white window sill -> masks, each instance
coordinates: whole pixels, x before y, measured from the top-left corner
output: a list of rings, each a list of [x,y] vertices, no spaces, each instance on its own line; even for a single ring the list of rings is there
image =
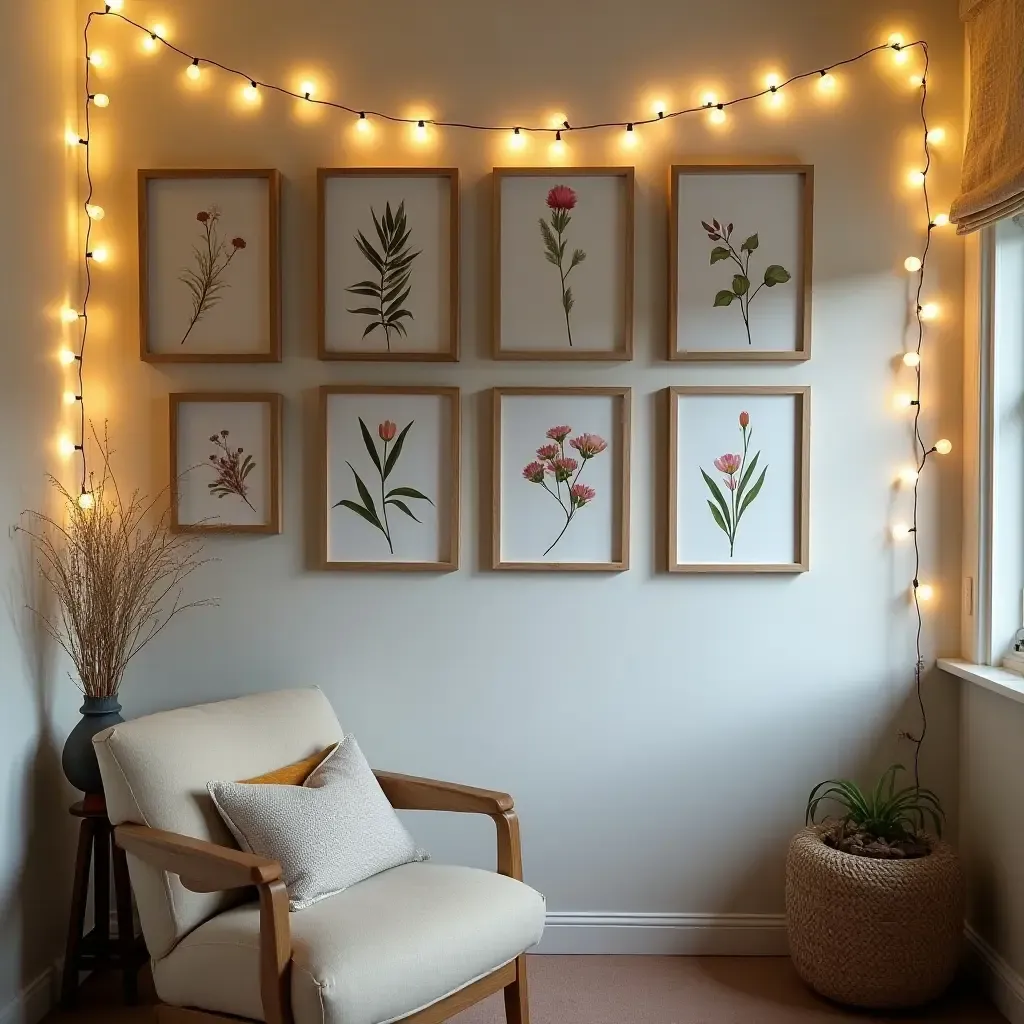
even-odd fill
[[[939,668],[960,678],[976,684],[988,690],[1020,703],[1024,703],[1024,676],[1003,668],[980,665],[957,659],[939,659],[937,663]]]

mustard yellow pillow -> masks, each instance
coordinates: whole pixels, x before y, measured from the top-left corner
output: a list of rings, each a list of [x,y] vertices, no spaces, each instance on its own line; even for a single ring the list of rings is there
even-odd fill
[[[335,748],[338,744],[333,744],[320,752],[300,761],[279,768],[255,777],[238,781],[248,784],[265,784],[302,786],[312,773],[326,758]]]

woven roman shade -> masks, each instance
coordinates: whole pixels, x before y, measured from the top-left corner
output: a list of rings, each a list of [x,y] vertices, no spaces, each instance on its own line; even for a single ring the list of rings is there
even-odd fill
[[[966,24],[970,57],[970,119],[962,172],[961,193],[952,206],[949,217],[957,224],[957,234],[971,233],[1002,218],[1024,212],[1024,2],[1020,0],[961,0],[960,16]]]

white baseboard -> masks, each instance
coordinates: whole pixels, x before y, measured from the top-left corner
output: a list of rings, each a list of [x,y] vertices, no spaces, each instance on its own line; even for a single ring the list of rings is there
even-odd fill
[[[544,936],[534,952],[555,954],[755,955],[782,956],[788,954],[784,915],[625,913],[569,912],[548,912]]]
[[[50,1011],[54,1005],[56,976],[53,969],[48,969],[22,990],[18,997],[5,1007],[0,1009],[0,1024],[38,1024]]]
[[[1024,978],[1005,961],[970,925],[966,925],[965,930],[973,965],[983,980],[988,994],[997,1008],[1011,1024],[1024,1024]]]

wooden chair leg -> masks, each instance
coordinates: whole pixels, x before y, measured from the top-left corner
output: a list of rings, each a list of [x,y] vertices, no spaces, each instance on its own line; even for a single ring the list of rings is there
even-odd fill
[[[128,1005],[138,1004],[138,985],[137,976],[138,962],[132,905],[132,892],[125,852],[113,843],[111,849],[114,878],[118,936],[118,944],[124,999]]]
[[[528,989],[526,967],[526,954],[521,954],[516,960],[516,979],[504,988],[504,996],[506,1020],[507,1024],[529,1024]]]
[[[77,851],[68,936],[66,945],[61,992],[61,1004],[66,1010],[74,1006],[79,980],[78,962],[84,926],[89,886],[89,875],[95,830],[91,819],[85,817],[81,823]]]

